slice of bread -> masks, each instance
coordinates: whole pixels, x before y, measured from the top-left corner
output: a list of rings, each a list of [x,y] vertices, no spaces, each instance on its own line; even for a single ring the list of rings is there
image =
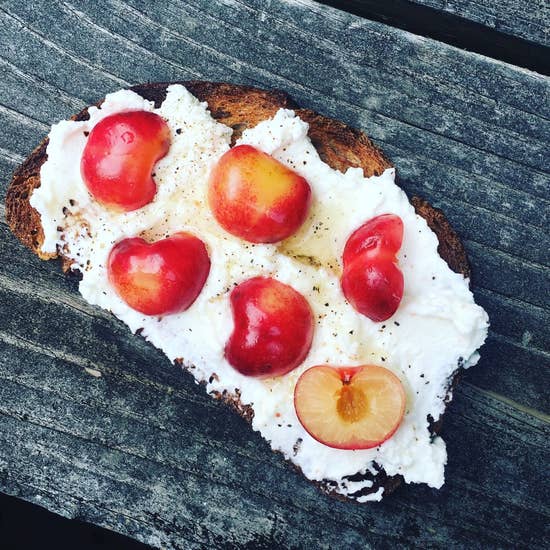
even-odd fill
[[[212,115],[216,120],[233,128],[233,142],[237,139],[243,131],[274,115],[281,108],[294,109],[298,116],[309,123],[309,135],[322,160],[335,169],[343,171],[350,167],[361,167],[366,176],[379,175],[392,164],[364,133],[352,128],[341,122],[298,107],[285,93],[229,84],[198,81],[180,82],[200,100],[207,102]],[[30,206],[29,199],[34,189],[40,186],[40,170],[47,157],[46,150],[48,142],[47,137],[15,172],[7,192],[6,201],[6,217],[12,231],[21,241],[42,259],[51,259],[57,254],[46,254],[40,250],[44,239],[39,214]],[[469,278],[470,270],[464,247],[442,212],[421,199],[414,196],[411,201],[419,215],[423,217],[439,240],[438,252],[452,270]],[[377,474],[357,474],[349,478],[354,481],[369,479],[374,485],[346,498],[334,491],[334,483],[329,481],[315,482],[322,490],[345,500],[377,491],[379,487],[384,487],[385,495],[395,489],[402,481],[401,476],[388,476],[381,468]],[[166,89],[169,83],[148,83],[130,88],[146,99],[154,101],[157,108],[166,97]],[[251,408],[241,403],[238,395],[217,395],[241,415],[250,422],[254,414]],[[72,120],[86,120],[89,112],[85,109],[74,116]],[[440,430],[441,420],[431,423],[431,431],[435,434]],[[449,387],[449,395],[458,378],[459,366]],[[65,272],[69,267],[69,262],[59,254]]]

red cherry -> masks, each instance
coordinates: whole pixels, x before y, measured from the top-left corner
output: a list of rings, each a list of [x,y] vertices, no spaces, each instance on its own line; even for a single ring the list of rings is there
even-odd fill
[[[156,194],[156,185],[151,174],[156,162],[167,154],[170,146],[170,133],[167,123],[159,116],[153,113],[144,111],[130,111],[107,116],[94,126],[88,137],[81,161],[81,174],[85,184],[95,200],[110,208],[125,211],[135,210],[151,202]]]
[[[346,264],[353,260],[360,253],[369,253],[374,254],[382,252],[386,253],[393,258],[400,248],[403,240],[403,224],[401,218],[393,214],[383,214],[369,220],[352,233],[348,239],[345,246],[343,256],[343,263]]]
[[[205,284],[210,268],[210,261],[204,242],[192,235],[182,231],[169,237],[150,244],[141,238],[128,238],[115,245],[111,251],[108,260],[108,277],[118,295],[132,308],[147,315],[165,315],[183,311],[190,307],[197,297]]]
[[[363,253],[345,269],[341,281],[342,289],[346,298],[357,311],[376,322],[384,321],[393,315],[398,308],[403,294],[404,284],[403,275],[395,263],[382,257],[373,259]]]
[[[258,243],[273,243],[284,239],[295,233],[305,220],[310,206],[311,194],[310,186],[305,179],[269,155],[248,145],[239,145],[231,149],[222,156],[214,168],[210,178],[209,189],[209,203],[216,220],[228,232],[247,241]]]
[[[256,277],[244,282],[234,288],[230,297],[234,323],[234,329],[225,348],[225,357],[234,368],[245,375],[259,377],[270,377],[286,374],[301,364],[307,355],[311,346],[313,334],[313,315],[307,300],[293,288],[272,278]]]
[[[384,321],[395,313],[401,301],[404,288],[403,276],[397,265],[396,254],[401,246],[403,238],[403,224],[401,218],[393,214],[383,214],[368,221],[351,234],[345,246],[343,256],[343,274],[341,280],[342,289],[346,298],[357,311],[376,322]]]

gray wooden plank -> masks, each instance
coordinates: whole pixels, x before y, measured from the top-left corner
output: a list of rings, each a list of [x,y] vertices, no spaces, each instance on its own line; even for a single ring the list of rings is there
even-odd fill
[[[412,2],[440,10],[483,25],[489,28],[546,46],[550,46],[550,6],[545,0],[532,0],[525,2],[514,0],[500,0],[496,2],[488,2],[481,0],[411,0]]]
[[[17,245],[3,222],[0,228],[0,489],[42,504],[69,517],[81,517],[161,547],[197,547],[227,543],[239,546],[387,546],[464,547],[542,546],[547,540],[547,480],[540,478],[540,465],[547,461],[548,418],[538,410],[547,406],[548,368],[548,200],[549,83],[547,78],[301,0],[264,3],[258,0],[154,3],[112,0],[95,4],[71,0],[40,5],[6,1],[0,7],[0,121],[0,187],[5,190],[11,171],[46,132],[46,126],[127,83],[195,78],[235,81],[285,89],[302,104],[365,129],[396,162],[405,190],[422,195],[443,209],[464,239],[473,264],[476,295],[494,322],[480,365],[467,373],[449,413],[444,434],[449,446],[448,483],[440,493],[423,487],[407,487],[378,507],[355,507],[329,500],[292,472],[237,417],[226,413],[158,352],[110,317],[84,304],[77,294],[76,281],[63,277],[55,263],[41,262]]]

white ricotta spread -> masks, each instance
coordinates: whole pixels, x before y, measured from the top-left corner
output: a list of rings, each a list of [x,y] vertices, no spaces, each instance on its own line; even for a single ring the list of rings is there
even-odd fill
[[[41,186],[31,196],[31,204],[40,213],[45,236],[43,252],[61,250],[83,274],[79,289],[86,300],[113,312],[133,330],[142,329],[141,335],[165,352],[171,361],[182,358],[198,381],[207,381],[207,392],[240,392],[240,401],[254,408],[253,428],[313,480],[332,480],[338,492],[361,501],[381,499],[383,488],[366,495],[357,492],[373,485],[370,481],[351,482],[345,476],[375,471],[375,462],[390,475],[401,474],[407,482],[426,483],[434,488],[443,485],[446,450],[443,439],[429,436],[428,415],[437,420],[443,411],[448,382],[459,363],[466,367],[475,364],[487,333],[488,318],[484,310],[475,304],[466,279],[452,271],[437,253],[438,240],[421,216],[416,215],[404,192],[394,182],[393,168],[378,177],[365,178],[361,169],[349,169],[344,175],[322,162],[307,136],[308,126],[290,110],[281,110],[273,117],[244,132],[238,143],[248,143],[270,154],[301,174],[311,185],[313,200],[310,216],[299,233],[281,245],[251,245],[225,232],[213,219],[206,202],[208,173],[229,146],[232,130],[214,120],[206,107],[180,85],[173,85],[159,109],[130,90],[109,94],[100,108],[91,107],[89,121],[63,121],[53,126],[49,135],[48,158],[41,170]],[[353,451],[332,449],[318,442],[306,433],[295,415],[292,390],[302,371],[316,364],[359,365],[366,362],[390,368],[402,381],[407,393],[406,415],[395,435],[376,449]],[[312,348],[304,363],[291,373],[276,379],[260,380],[241,375],[224,360],[223,350],[232,328],[229,294],[234,285],[256,275],[271,276],[294,287],[308,299],[317,320]],[[154,175],[158,188],[154,202],[136,211],[127,213],[108,211],[91,198],[80,176],[80,161],[89,131],[104,117],[113,113],[141,109],[155,112],[168,122],[173,138],[168,155],[156,165]],[[153,240],[183,229],[205,240],[213,263],[206,285],[194,304],[184,313],[159,318],[145,316],[133,310],[117,297],[107,278],[106,259],[113,244],[126,237],[141,236]],[[396,314],[385,323],[375,323],[355,311],[344,299],[339,282],[341,252],[350,233],[368,219],[382,213],[396,213],[404,222],[404,241],[397,258],[405,280],[404,297]],[[316,258],[317,266],[307,260],[308,255]]]

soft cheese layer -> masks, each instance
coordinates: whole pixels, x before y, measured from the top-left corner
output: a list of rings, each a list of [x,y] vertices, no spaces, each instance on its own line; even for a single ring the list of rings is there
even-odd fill
[[[394,182],[394,170],[388,170],[380,177],[363,178],[362,169],[349,169],[344,175],[322,162],[307,135],[308,125],[288,110],[280,110],[274,118],[244,132],[238,143],[248,143],[274,156],[309,180],[314,199],[310,216],[298,234],[278,245],[252,245],[227,234],[213,219],[206,200],[208,175],[218,159],[229,147],[232,130],[212,119],[206,107],[180,85],[173,85],[160,109],[129,90],[108,95],[100,109],[91,106],[88,122],[63,121],[53,126],[49,136],[48,159],[41,169],[41,187],[32,194],[31,203],[41,215],[45,236],[44,252],[55,252],[58,248],[74,262],[73,267],[84,273],[79,289],[86,300],[107,309],[166,353],[170,360],[184,358],[198,381],[207,381],[208,392],[240,392],[240,401],[254,408],[253,427],[313,480],[334,480],[338,491],[349,496],[372,485],[370,481],[350,482],[345,476],[368,471],[375,473],[374,462],[391,475],[402,474],[407,482],[422,482],[438,488],[443,484],[446,452],[442,438],[429,436],[428,415],[437,420],[443,411],[449,380],[458,364],[474,365],[487,332],[488,318],[483,309],[475,304],[466,279],[452,271],[437,253],[438,239],[414,210],[403,191]],[[407,410],[402,424],[393,437],[376,449],[349,451],[332,449],[312,439],[297,420],[292,402],[296,378],[308,367],[319,364],[356,365],[381,364],[401,378],[407,393]],[[228,295],[235,284],[257,275],[271,276],[294,287],[308,299],[317,320],[312,348],[303,365],[286,376],[261,381],[238,374],[224,359],[223,348],[233,328]],[[154,177],[159,187],[154,202],[135,212],[109,212],[91,199],[81,178],[79,166],[87,134],[101,118],[116,112],[140,109],[154,111],[167,120],[173,135],[168,155],[156,165]],[[212,262],[209,278],[197,301],[184,313],[160,318],[143,316],[122,302],[108,283],[105,261],[113,244],[126,237],[141,236],[153,240],[181,230],[193,232],[207,244]],[[404,241],[397,258],[405,279],[404,298],[395,316],[383,323],[375,323],[355,311],[344,299],[339,282],[341,254],[348,235],[369,218],[384,213],[396,213],[404,222]],[[371,494],[356,494],[357,501],[381,499],[381,489]]]

